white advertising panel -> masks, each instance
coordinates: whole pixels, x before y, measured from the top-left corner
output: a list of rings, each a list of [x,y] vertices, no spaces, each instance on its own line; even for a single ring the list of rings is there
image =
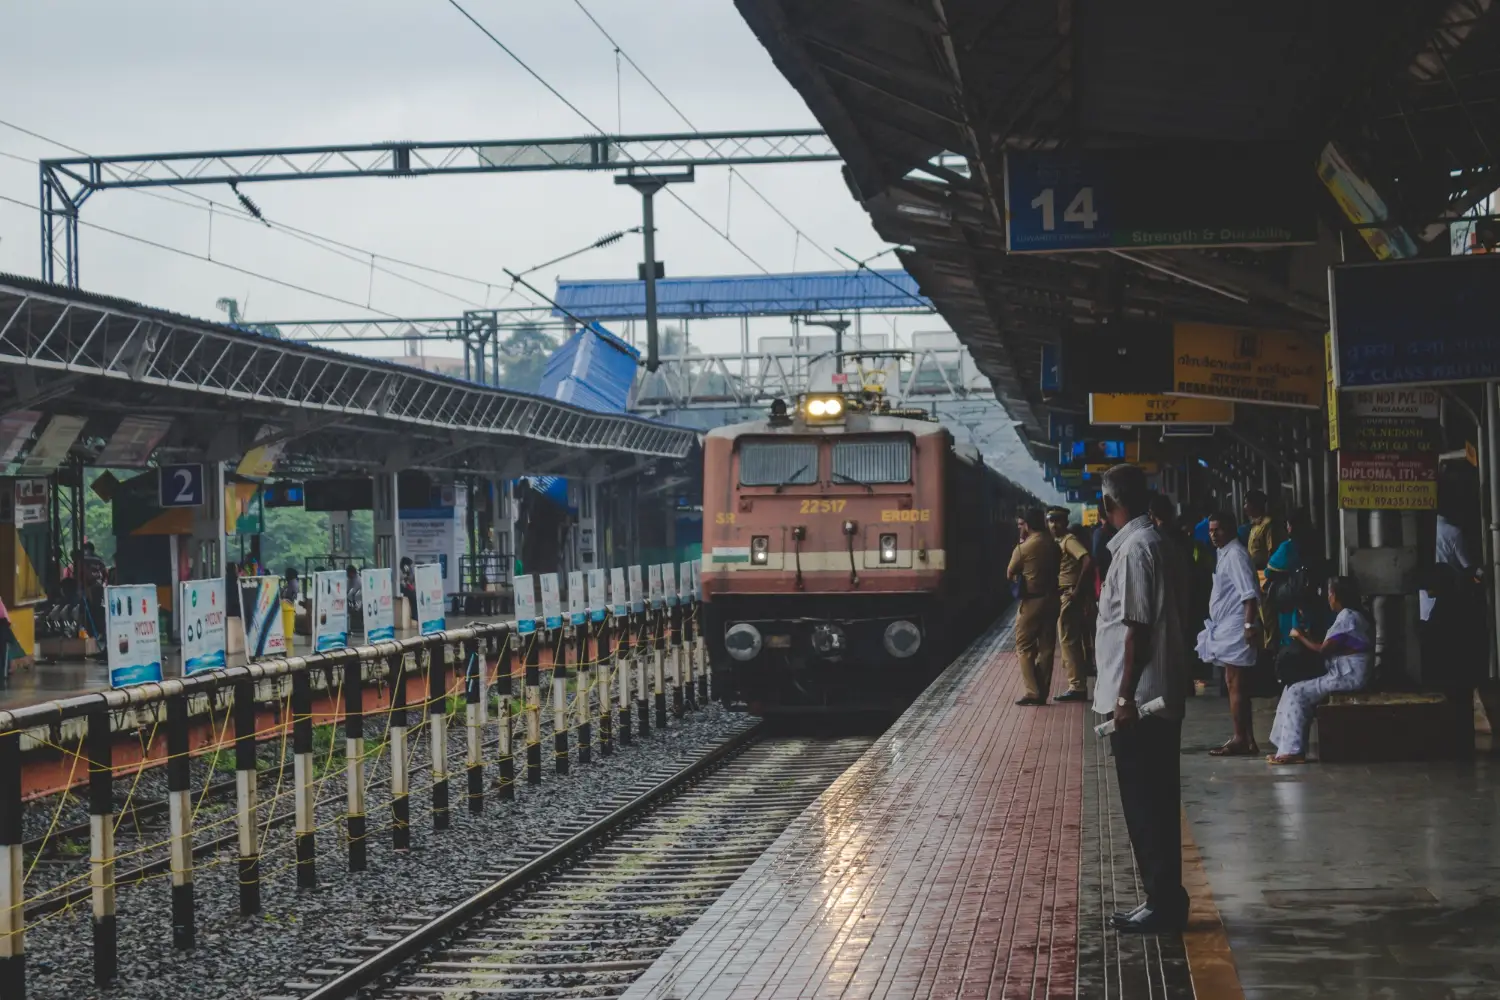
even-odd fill
[[[141,683],[162,681],[162,669],[156,588],[152,585],[105,587],[108,646],[107,657],[111,687],[117,688]]]
[[[179,585],[179,607],[181,611],[182,646],[182,663],[184,676],[202,671],[223,668],[227,661],[227,639],[225,597],[225,582],[221,579],[182,581]]]
[[[515,611],[517,619],[517,629],[520,634],[529,634],[535,631],[537,622],[535,577],[531,575],[517,575],[514,582],[515,598]]]
[[[348,635],[347,582],[346,572],[340,569],[313,573],[312,637],[315,652],[323,652],[347,647]]]
[[[395,636],[392,574],[388,568],[364,569],[361,576],[363,626],[367,642],[379,642],[392,640]]]
[[[583,571],[569,571],[568,584],[568,603],[570,624],[574,626],[582,625],[586,619],[585,582],[585,576]]]
[[[562,616],[558,574],[554,573],[541,574],[542,611],[546,629],[553,629],[560,628],[562,624]]]
[[[442,631],[445,627],[444,604],[444,579],[441,566],[436,562],[416,564],[414,568],[414,578],[420,634],[426,635]]]

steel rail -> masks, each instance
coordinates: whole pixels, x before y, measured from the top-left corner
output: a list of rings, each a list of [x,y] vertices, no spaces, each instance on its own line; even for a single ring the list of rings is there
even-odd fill
[[[349,1000],[406,961],[412,959],[478,915],[500,903],[539,877],[643,814],[656,804],[764,735],[765,723],[757,723],[734,736],[629,802],[436,917],[331,980],[303,995],[302,1000]]]

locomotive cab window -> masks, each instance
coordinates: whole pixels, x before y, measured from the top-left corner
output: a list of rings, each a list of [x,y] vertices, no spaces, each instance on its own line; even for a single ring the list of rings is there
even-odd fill
[[[911,478],[912,440],[904,436],[835,441],[832,448],[832,478],[834,483],[889,484],[910,482]]]
[[[813,441],[781,440],[749,440],[741,441],[738,449],[740,486],[808,485],[818,482],[818,443]]]

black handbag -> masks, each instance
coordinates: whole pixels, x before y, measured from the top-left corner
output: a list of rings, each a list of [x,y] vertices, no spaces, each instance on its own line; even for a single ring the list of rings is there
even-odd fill
[[[1274,670],[1277,681],[1284,686],[1321,677],[1327,670],[1322,656],[1309,650],[1298,641],[1294,640],[1278,650],[1275,657]]]

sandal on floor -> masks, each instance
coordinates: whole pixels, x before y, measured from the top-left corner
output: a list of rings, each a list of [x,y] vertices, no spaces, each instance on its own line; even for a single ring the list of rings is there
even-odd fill
[[[1229,757],[1259,755],[1259,748],[1252,744],[1246,745],[1230,740],[1220,746],[1209,750],[1209,755],[1217,757]]]
[[[1276,765],[1297,765],[1307,763],[1305,756],[1301,754],[1273,754],[1266,757],[1267,764]]]

